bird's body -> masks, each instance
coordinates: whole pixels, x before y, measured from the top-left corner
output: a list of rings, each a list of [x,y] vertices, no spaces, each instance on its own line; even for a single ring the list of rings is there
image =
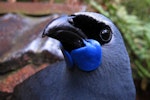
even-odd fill
[[[18,95],[14,95],[14,100],[86,100],[134,100],[134,97],[131,96],[135,94],[131,92],[133,91],[132,86],[130,88],[128,85],[131,80],[123,76],[125,75],[121,75],[119,76],[123,78],[118,78],[117,80],[113,78],[116,73],[110,74],[110,76],[104,76],[105,73],[110,73],[111,70],[103,72],[99,71],[103,68],[101,68],[93,72],[88,73],[86,72],[80,71],[77,69],[73,71],[68,71],[70,70],[66,69],[66,65],[64,61],[60,62],[48,67],[30,78],[22,84],[19,85],[14,93]],[[121,81],[125,81],[127,83],[125,83]],[[123,72],[122,74],[127,74]]]
[[[74,64],[72,69],[68,68],[65,61],[59,62],[51,66],[49,66],[41,71],[37,73],[16,87],[14,92],[13,99],[11,100],[135,100],[135,89],[132,77],[129,58],[125,47],[120,33],[113,23],[108,19],[100,14],[94,13],[82,12],[84,13],[78,13],[74,15],[76,16],[81,15],[93,17],[94,20],[98,20],[99,22],[98,23],[102,22],[110,26],[112,33],[112,39],[106,43],[101,46],[102,54],[101,60],[100,67],[92,69],[92,71],[85,71],[80,69],[77,64]],[[92,59],[90,58],[84,58],[87,59]],[[84,34],[84,32],[86,31],[82,30]],[[71,52],[69,51],[70,55],[72,51]],[[78,28],[80,27],[82,29],[79,25]],[[51,26],[46,26],[49,27]]]

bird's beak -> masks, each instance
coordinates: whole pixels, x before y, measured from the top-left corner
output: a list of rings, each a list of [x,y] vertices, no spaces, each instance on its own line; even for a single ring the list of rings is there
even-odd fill
[[[54,38],[60,41],[62,44],[65,50],[70,51],[77,48],[83,47],[84,45],[83,39],[87,38],[86,37],[84,33],[78,28],[74,26],[74,23],[73,18],[76,16],[63,16],[61,17],[60,17],[56,19],[55,19],[48,24],[44,30],[42,36],[43,37],[47,36],[50,37]]]
[[[101,48],[100,44],[96,40],[90,39],[87,38],[89,37],[85,35],[86,33],[83,29],[83,27],[86,28],[82,25],[85,25],[81,20],[76,20],[79,18],[78,15],[73,15],[69,16],[63,16],[53,20],[47,25],[43,32],[43,37],[46,36],[54,38],[60,41],[61,45],[62,43],[61,49],[65,59],[66,63],[69,68],[73,68],[75,64],[78,68],[84,71],[90,71],[94,70],[100,65],[101,61]],[[84,18],[86,18],[86,21],[90,18],[86,16],[84,16],[83,21],[84,20],[85,20]],[[79,24],[81,24],[81,27],[80,26]],[[81,23],[79,22],[81,21]],[[90,22],[89,24],[91,24]],[[82,20],[82,17],[81,18]]]

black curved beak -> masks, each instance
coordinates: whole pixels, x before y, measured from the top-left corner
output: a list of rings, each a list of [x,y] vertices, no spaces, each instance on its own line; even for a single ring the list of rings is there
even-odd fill
[[[86,37],[84,33],[78,28],[74,26],[74,23],[73,18],[76,16],[64,16],[60,17],[56,19],[55,19],[48,24],[44,30],[42,36],[43,37],[47,36],[50,37],[54,38],[60,41],[65,50],[70,51],[74,49],[79,48],[84,46],[83,39],[87,38]]]

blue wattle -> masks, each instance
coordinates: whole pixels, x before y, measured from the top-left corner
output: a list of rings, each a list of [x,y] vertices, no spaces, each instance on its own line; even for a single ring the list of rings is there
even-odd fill
[[[90,71],[94,70],[100,66],[102,57],[102,52],[100,44],[96,41],[91,39],[86,41],[84,41],[85,45],[85,46],[71,51],[71,53],[70,53],[74,63],[78,66],[76,67],[80,67],[78,68],[84,71]]]
[[[94,70],[100,66],[102,57],[102,53],[101,46],[96,40],[89,39],[87,40],[83,40],[85,45],[86,46],[76,49],[73,50],[69,53],[63,49],[63,53],[67,64],[67,66],[71,67],[70,68],[74,66],[74,65],[78,67],[80,70],[85,71],[90,71]]]
[[[74,64],[73,63],[71,55],[70,56],[69,52],[66,51],[62,46],[61,44],[60,48],[61,46],[61,50],[64,56],[66,63],[66,64],[68,68],[72,68]]]

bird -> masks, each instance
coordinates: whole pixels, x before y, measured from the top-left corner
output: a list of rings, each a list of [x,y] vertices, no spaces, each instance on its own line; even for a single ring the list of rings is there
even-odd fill
[[[57,39],[60,43],[59,49],[60,48],[64,56],[64,60],[49,66],[35,74],[23,82],[16,86],[13,93],[12,100],[135,100],[136,96],[136,92],[135,87],[132,76],[132,71],[131,69],[129,56],[124,43],[122,36],[120,32],[116,26],[110,19],[99,13],[93,12],[77,12],[70,15],[64,15],[57,18],[51,21],[47,24],[43,30],[42,37],[47,37]]]

